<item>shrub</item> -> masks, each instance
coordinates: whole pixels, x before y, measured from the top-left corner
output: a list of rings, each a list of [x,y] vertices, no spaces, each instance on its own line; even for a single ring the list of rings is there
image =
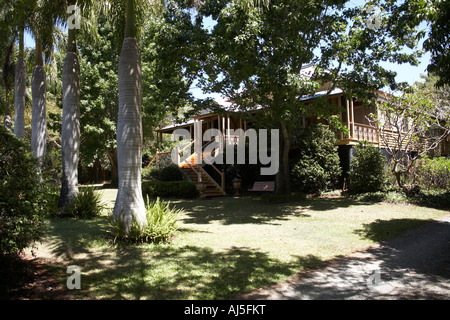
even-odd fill
[[[364,142],[356,146],[356,153],[352,159],[351,168],[349,175],[349,191],[352,193],[361,193],[382,191],[386,181],[384,169],[386,161],[379,149]]]
[[[294,156],[291,166],[291,181],[292,189],[300,191],[306,194],[319,194],[334,186],[337,182],[341,172],[339,161],[339,157],[335,143],[335,134],[326,126],[322,124],[310,125],[301,136],[298,147],[298,154]]]
[[[417,175],[417,182],[421,187],[429,189],[437,189],[450,190],[450,159],[443,157],[437,157],[435,158],[425,158],[420,160],[417,164],[416,177]]]
[[[37,171],[38,162],[29,151],[32,148],[22,140],[18,139],[1,125],[0,128],[0,241],[0,254],[16,254],[34,242],[39,240],[41,235],[41,227],[47,204],[46,197],[47,185]]]
[[[174,165],[170,165],[172,166],[168,166],[161,169],[158,176],[160,181],[179,181],[183,180],[183,176],[181,171],[179,167]]]
[[[142,188],[143,196],[154,197],[172,197],[191,198],[195,198],[199,196],[199,192],[197,188],[195,183],[188,181],[143,181],[142,184]]]
[[[123,219],[119,218],[113,219],[110,225],[114,237],[114,241],[119,240],[142,243],[161,242],[165,242],[169,240],[172,235],[177,231],[176,226],[177,218],[181,210],[170,207],[170,202],[166,203],[158,198],[152,203],[150,203],[147,197],[146,214],[147,223],[141,227],[133,216],[130,228],[126,234]]]
[[[102,204],[101,197],[102,199],[102,194],[96,191],[95,187],[90,186],[81,188],[76,196],[69,200],[68,205],[64,209],[63,214],[67,216],[84,219],[91,219],[99,216],[106,207]]]
[[[180,168],[174,165],[169,165],[171,166],[164,167],[160,169],[156,168],[143,169],[142,174],[143,178],[145,179],[149,179],[163,181],[179,181],[183,180],[183,175]]]

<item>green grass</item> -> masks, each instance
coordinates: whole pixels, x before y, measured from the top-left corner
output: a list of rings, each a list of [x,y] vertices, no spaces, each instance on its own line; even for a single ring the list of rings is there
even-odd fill
[[[426,221],[445,215],[446,211],[415,206],[378,203],[373,204],[345,198],[313,198],[297,203],[266,205],[257,197],[221,198],[202,200],[171,200],[171,204],[183,210],[174,239],[169,244],[114,244],[103,228],[111,218],[105,215],[88,221],[67,218],[47,220],[46,236],[37,252],[38,257],[45,260],[52,268],[61,271],[56,276],[63,280],[61,285],[65,286],[67,265],[78,265],[81,269],[81,290],[72,291],[76,299],[226,299],[251,290],[283,281],[303,269],[319,266],[323,261],[346,255],[356,250],[363,249]],[[115,189],[104,189],[103,201],[112,207],[115,197]]]

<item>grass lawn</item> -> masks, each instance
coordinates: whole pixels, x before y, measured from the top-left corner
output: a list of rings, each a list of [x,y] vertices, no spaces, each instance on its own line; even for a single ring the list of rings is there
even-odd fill
[[[397,205],[382,203],[372,204],[344,198],[316,198],[297,203],[266,205],[256,197],[229,198],[229,197],[202,200],[171,200],[172,204],[184,211],[180,218],[177,234],[170,244],[146,244],[136,245],[114,244],[104,230],[109,215],[87,221],[64,218],[47,220],[44,240],[36,251],[37,257],[47,263],[65,288],[67,265],[78,265],[81,270],[81,290],[70,291],[76,299],[228,299],[245,292],[282,281],[304,269],[318,266],[325,260],[347,255],[353,251],[366,248],[425,221],[445,215],[447,211],[407,205]],[[103,189],[103,200],[111,207],[115,201],[116,189]]]

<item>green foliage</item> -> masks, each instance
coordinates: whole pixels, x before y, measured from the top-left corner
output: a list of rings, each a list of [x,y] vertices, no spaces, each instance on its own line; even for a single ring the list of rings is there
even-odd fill
[[[416,176],[417,182],[421,187],[429,189],[437,189],[450,190],[450,159],[443,157],[438,157],[434,158],[424,158],[420,160],[417,164]]]
[[[144,226],[140,226],[134,217],[133,218],[130,228],[127,233],[125,230],[124,223],[122,218],[114,218],[110,224],[112,232],[115,238],[114,241],[119,240],[142,243],[163,242],[167,242],[176,231],[176,226],[177,218],[181,210],[170,207],[170,202],[165,202],[157,198],[155,202],[150,203],[147,197],[146,216],[147,221]]]
[[[47,188],[46,184],[36,170],[38,163],[30,154],[30,146],[23,141],[16,138],[2,126],[0,126],[0,240],[0,254],[14,254],[21,251],[39,239],[41,234],[42,219],[46,212],[47,206],[46,192]]]
[[[111,170],[116,161],[114,154],[116,147],[116,132],[118,108],[118,77],[117,73],[119,56],[115,49],[116,44],[114,43],[113,28],[109,23],[100,23],[97,27],[100,37],[98,42],[94,42],[81,34],[78,40],[80,69],[81,73],[80,110],[81,115],[80,122],[80,130],[83,141],[80,146],[80,166],[84,170],[80,170],[80,180],[87,181],[92,178],[92,173],[85,174],[86,169],[96,165],[102,168]]]
[[[147,176],[149,176],[154,179],[161,181],[179,181],[183,180],[183,176],[181,171],[180,168],[174,165],[172,165],[159,169],[153,169],[149,172]]]
[[[349,190],[353,193],[377,192],[382,190],[386,181],[384,174],[384,169],[386,161],[384,157],[380,152],[378,148],[368,144],[366,141],[356,146],[356,153],[352,159],[351,168],[349,175]]]
[[[431,73],[436,73],[439,77],[438,85],[441,86],[446,85],[450,85],[450,57],[448,41],[448,36],[450,32],[450,26],[448,22],[450,19],[450,1],[433,1],[431,6],[429,2],[424,2],[425,6],[425,10],[429,10],[429,15],[427,20],[431,23],[429,37],[424,42],[424,48],[431,53],[431,61],[427,69]]]
[[[335,145],[335,135],[326,125],[319,124],[308,127],[302,135],[299,143],[297,156],[295,155],[291,165],[291,180],[293,190],[297,190],[307,194],[318,194],[332,187],[336,184],[341,173],[337,148]]]
[[[91,219],[99,216],[106,207],[102,203],[102,193],[98,192],[95,187],[91,186],[81,188],[76,196],[69,200],[69,203],[64,209],[63,215],[67,216],[84,219]]]
[[[422,190],[419,186],[405,193],[404,191],[384,191],[370,192],[350,195],[351,198],[356,200],[375,203],[380,202],[395,204],[410,204],[439,209],[450,209],[450,191],[444,190]]]
[[[199,192],[194,182],[186,181],[154,181],[146,181],[142,182],[142,188],[143,196],[154,197],[172,197],[191,198],[195,198],[199,196]]]

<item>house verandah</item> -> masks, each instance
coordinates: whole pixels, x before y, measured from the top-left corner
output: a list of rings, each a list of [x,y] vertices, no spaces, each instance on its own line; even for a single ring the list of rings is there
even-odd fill
[[[198,184],[206,185],[204,195],[209,196],[216,196],[225,195],[225,181],[234,179],[234,176],[228,176],[224,170],[212,163],[205,161],[207,146],[215,141],[223,151],[225,146],[238,144],[240,138],[234,131],[241,129],[245,132],[253,127],[251,122],[246,121],[240,112],[233,111],[230,101],[223,101],[222,106],[229,111],[220,113],[207,111],[197,115],[185,123],[170,125],[157,130],[158,140],[162,141],[162,134],[173,134],[176,129],[182,129],[189,133],[190,142],[175,152],[178,158],[175,162],[181,169],[186,178]],[[327,99],[330,104],[337,105],[342,112],[338,114],[343,125],[347,128],[346,133],[336,130],[337,146],[344,178],[348,174],[352,157],[355,151],[355,145],[364,140],[381,149],[385,148],[383,141],[379,136],[376,129],[371,126],[367,118],[370,114],[374,114],[378,112],[375,107],[367,107],[355,99],[347,99],[342,90],[336,89],[331,92],[321,91],[310,97],[304,99],[305,103],[327,93]],[[328,123],[315,117],[303,118],[303,122],[297,131],[302,131],[309,125],[316,123]],[[440,148],[440,154],[450,154],[450,145],[448,137]],[[210,129],[216,129],[220,134],[205,141],[203,134]],[[180,156],[186,148],[191,148],[192,155],[185,159]],[[156,153],[149,165],[163,155],[168,156],[170,152]],[[261,180],[274,180],[273,176],[262,176]],[[194,143],[200,145],[202,149],[193,150]],[[394,138],[395,132],[383,133]],[[291,148],[295,148],[294,141]]]

